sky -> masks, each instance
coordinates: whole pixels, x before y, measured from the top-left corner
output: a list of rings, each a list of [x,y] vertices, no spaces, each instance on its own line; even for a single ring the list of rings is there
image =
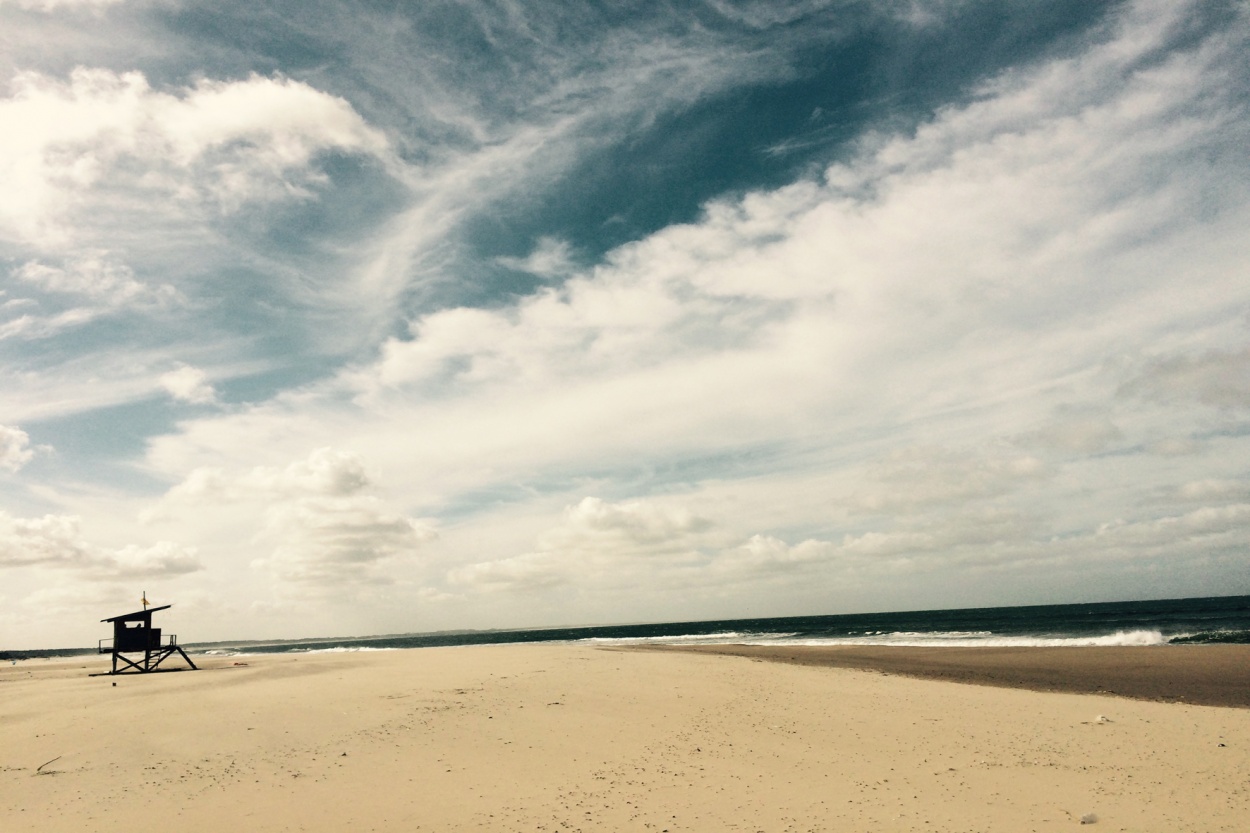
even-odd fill
[[[0,0],[0,648],[93,646],[105,617],[136,609],[145,592],[183,642],[843,613],[1250,594],[1250,7],[1242,1],[708,0],[557,3],[347,0]]]

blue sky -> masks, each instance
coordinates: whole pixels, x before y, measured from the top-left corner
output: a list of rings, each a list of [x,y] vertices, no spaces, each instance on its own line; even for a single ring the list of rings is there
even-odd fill
[[[578,4],[318,2],[189,3],[176,0],[0,0],[0,644],[23,648],[91,644],[95,621],[147,598],[175,604],[183,639],[286,637],[1250,593],[1250,206],[1248,9],[1235,2],[728,2]]]

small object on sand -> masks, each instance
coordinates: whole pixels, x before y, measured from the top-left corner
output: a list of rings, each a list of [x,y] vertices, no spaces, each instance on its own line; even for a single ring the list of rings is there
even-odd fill
[[[1089,824],[1093,824],[1098,821],[1097,816],[1093,813],[1088,813],[1080,817],[1080,824],[1084,825]]]
[[[242,662],[237,662],[237,661],[232,663],[233,666],[244,666],[244,667],[248,665],[248,663]]]
[[[1110,719],[1103,715],[1098,715],[1095,722],[1102,724],[1112,722]]]

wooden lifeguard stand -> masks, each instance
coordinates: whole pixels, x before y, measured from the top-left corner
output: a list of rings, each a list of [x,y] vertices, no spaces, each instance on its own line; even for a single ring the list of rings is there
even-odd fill
[[[180,654],[193,671],[199,669],[177,643],[176,636],[170,635],[166,643],[162,644],[161,629],[152,627],[152,613],[172,607],[172,605],[165,605],[101,620],[113,624],[114,636],[110,639],[102,639],[99,643],[99,654],[112,653],[112,674],[131,673],[148,673],[157,671],[161,663],[175,653]],[[142,654],[142,658],[132,659],[124,654]],[[118,667],[119,658],[124,664],[120,671]],[[165,668],[160,670],[171,671],[184,669]]]

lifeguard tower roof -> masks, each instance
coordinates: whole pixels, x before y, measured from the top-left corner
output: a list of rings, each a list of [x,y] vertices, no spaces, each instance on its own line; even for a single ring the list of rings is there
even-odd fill
[[[143,620],[151,614],[158,611],[170,608],[173,605],[163,605],[165,606],[154,607],[144,610],[117,616],[101,620],[102,623],[124,621],[139,621]]]

